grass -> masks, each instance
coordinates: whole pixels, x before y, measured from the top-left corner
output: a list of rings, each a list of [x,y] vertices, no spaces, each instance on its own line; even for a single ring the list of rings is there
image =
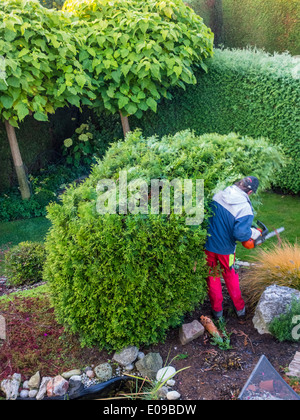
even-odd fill
[[[0,277],[4,272],[4,260],[3,251],[19,243],[24,241],[43,242],[45,237],[48,230],[51,225],[50,221],[44,217],[37,217],[37,218],[8,222],[4,222],[0,223]]]
[[[4,222],[0,223],[0,248],[8,245],[12,246],[24,241],[32,241],[43,242],[45,236],[48,230],[51,225],[50,221],[44,217],[39,217],[31,219],[20,220],[9,222]]]

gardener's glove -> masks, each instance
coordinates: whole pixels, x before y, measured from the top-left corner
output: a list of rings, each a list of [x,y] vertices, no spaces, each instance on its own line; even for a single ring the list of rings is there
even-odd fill
[[[261,235],[261,231],[259,231],[259,230],[255,228],[251,228],[252,236],[251,234],[251,239],[255,240],[254,241],[258,239]]]

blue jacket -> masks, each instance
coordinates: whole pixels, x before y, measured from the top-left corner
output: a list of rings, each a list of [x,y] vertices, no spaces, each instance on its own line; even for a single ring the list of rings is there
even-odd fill
[[[205,248],[209,251],[223,255],[229,255],[235,253],[236,245],[236,241],[244,242],[250,239],[252,234],[251,228],[254,217],[253,208],[248,195],[237,186],[233,185],[214,195],[211,207],[212,211],[212,215],[209,220],[208,236]]]

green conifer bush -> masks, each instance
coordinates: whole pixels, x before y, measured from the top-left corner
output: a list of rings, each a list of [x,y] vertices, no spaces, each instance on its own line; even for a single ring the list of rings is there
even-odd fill
[[[82,185],[70,187],[63,196],[61,205],[53,203],[48,208],[48,216],[52,223],[46,242],[47,259],[44,274],[51,290],[53,303],[59,320],[72,331],[80,334],[83,345],[98,344],[101,348],[118,349],[128,345],[138,345],[156,343],[164,339],[167,329],[180,324],[185,314],[204,301],[206,294],[206,278],[207,272],[203,249],[206,238],[206,223],[209,201],[214,191],[232,183],[245,175],[254,174],[260,179],[262,188],[267,187],[274,169],[280,165],[282,154],[275,146],[271,146],[263,139],[256,140],[231,133],[227,136],[212,134],[197,136],[189,130],[159,139],[155,136],[144,138],[138,130],[127,135],[126,139],[113,144],[102,160],[95,165],[89,178]],[[203,224],[189,226],[186,222],[187,211],[184,207],[182,214],[177,214],[171,202],[169,214],[152,214],[151,209],[152,198],[150,186],[153,179],[166,180],[203,179],[205,191],[204,200],[205,214]],[[127,185],[132,185],[131,180],[143,179],[148,186],[148,214],[124,212],[124,203],[119,197],[121,171],[127,173]],[[99,181],[106,179],[116,184],[116,205],[114,214],[99,214]],[[139,191],[130,192],[128,187],[128,200]],[[172,187],[170,196],[174,196]]]

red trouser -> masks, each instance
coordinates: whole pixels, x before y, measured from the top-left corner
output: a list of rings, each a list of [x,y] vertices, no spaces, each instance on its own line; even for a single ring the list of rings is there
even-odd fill
[[[205,251],[207,258],[207,263],[210,268],[209,273],[209,277],[207,278],[208,292],[212,308],[214,311],[219,312],[223,310],[223,305],[222,307],[223,300],[222,287],[218,265],[220,265],[222,274],[228,291],[236,310],[240,311],[246,306],[241,294],[238,275],[235,271],[233,266],[234,260],[234,256],[217,254],[209,251]]]

